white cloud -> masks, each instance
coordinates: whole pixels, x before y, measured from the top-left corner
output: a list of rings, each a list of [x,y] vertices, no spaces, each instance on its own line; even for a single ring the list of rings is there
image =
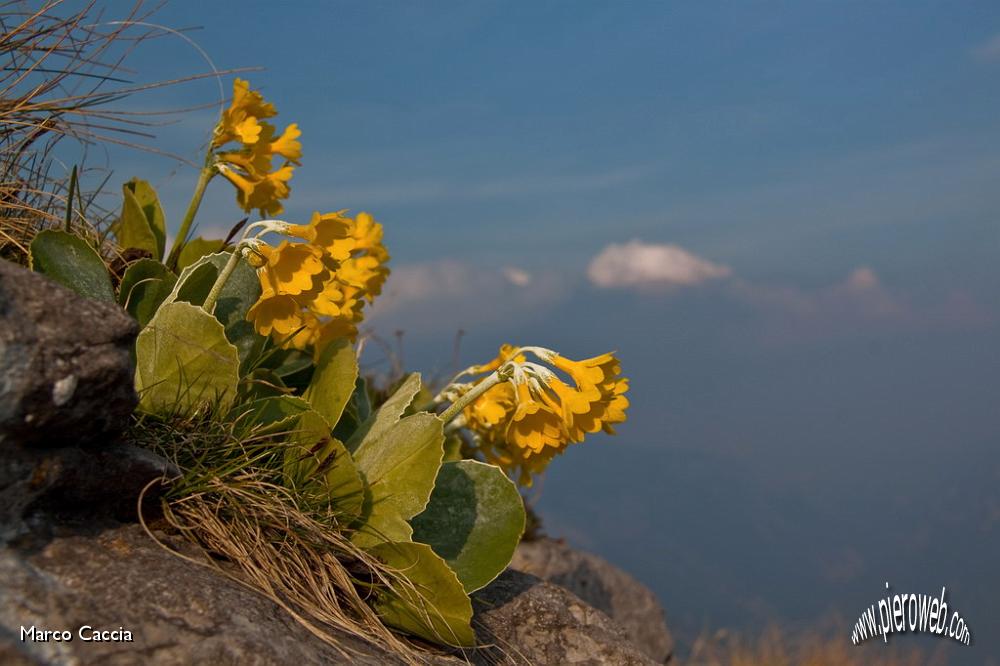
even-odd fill
[[[507,281],[516,286],[521,287],[526,287],[530,285],[533,279],[530,273],[522,269],[514,267],[505,267],[502,272]]]
[[[869,331],[882,326],[916,325],[919,318],[908,303],[892,293],[883,285],[876,272],[868,267],[857,267],[841,281],[818,289],[804,289],[799,287],[738,282],[734,286],[736,294],[744,301],[766,314],[764,337],[775,342],[786,342],[797,339],[816,339],[854,335],[861,329]]]
[[[873,270],[867,267],[859,267],[850,273],[844,285],[850,290],[858,292],[869,291],[880,286],[879,279]]]
[[[375,302],[365,321],[380,330],[403,329],[415,333],[442,332],[473,328],[519,318],[554,304],[562,299],[568,292],[570,284],[564,275],[554,272],[530,272],[516,267],[501,268],[480,266],[453,260],[394,266],[382,295]]]
[[[692,286],[711,280],[728,277],[732,273],[729,268],[701,258],[676,245],[643,243],[637,239],[627,243],[607,245],[590,263],[587,273],[592,283],[599,287],[610,288],[653,286],[657,285],[677,287]]]
[[[952,291],[942,299],[916,298],[884,284],[875,270],[863,266],[854,269],[841,280],[826,286],[811,288],[735,280],[730,286],[736,298],[759,312],[762,339],[774,344],[842,338],[876,334],[893,336],[907,330],[969,330],[995,325],[997,318],[995,313],[964,291]]]
[[[991,38],[975,47],[972,52],[977,59],[988,62],[1000,60],[1000,33],[991,36]]]

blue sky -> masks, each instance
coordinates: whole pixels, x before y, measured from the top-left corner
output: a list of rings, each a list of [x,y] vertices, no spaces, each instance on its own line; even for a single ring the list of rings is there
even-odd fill
[[[954,663],[1000,655],[988,627],[1000,614],[996,557],[1000,550],[999,356],[1000,288],[1000,5],[987,2],[530,2],[213,2],[173,2],[156,15],[159,22],[188,32],[221,67],[262,66],[248,77],[280,108],[279,122],[298,122],[305,150],[286,215],[299,220],[313,210],[365,209],[384,222],[395,273],[370,322],[383,334],[405,329],[407,362],[429,371],[446,371],[455,330],[466,330],[462,361],[474,363],[506,341],[545,344],[582,357],[617,348],[633,381],[632,418],[617,438],[574,447],[553,466],[538,503],[552,531],[615,559],[656,588],[683,636],[718,625],[753,626],[773,617],[807,623],[834,611],[850,621],[880,594],[885,581],[923,593],[947,584],[979,639],[975,652],[949,654]],[[114,152],[119,179],[144,175],[161,190],[169,216],[180,217],[196,171],[167,160]],[[130,62],[144,81],[205,70],[195,51],[176,39],[145,45]],[[160,143],[196,162],[215,116],[206,110],[159,130]],[[215,84],[202,81],[128,101],[138,108],[180,107],[218,99]],[[200,219],[209,233],[239,220],[228,184],[217,182]]]

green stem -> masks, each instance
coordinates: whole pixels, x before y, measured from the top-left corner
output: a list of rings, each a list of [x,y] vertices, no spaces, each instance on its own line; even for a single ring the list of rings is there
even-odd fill
[[[166,264],[171,270],[175,270],[180,253],[187,242],[190,231],[209,182],[217,172],[213,163],[213,154],[210,149],[206,159],[205,165],[201,171],[193,194],[177,235],[175,242],[167,259]]]
[[[229,278],[235,269],[240,259],[241,246],[237,245],[233,250],[231,256],[220,273],[216,281],[213,285],[202,306],[203,309],[210,314],[213,314],[215,304],[218,297]]]
[[[490,375],[449,406],[439,417],[446,424],[454,418],[466,407],[488,390],[498,384],[509,379],[510,372],[506,370],[506,365],[502,367]]]

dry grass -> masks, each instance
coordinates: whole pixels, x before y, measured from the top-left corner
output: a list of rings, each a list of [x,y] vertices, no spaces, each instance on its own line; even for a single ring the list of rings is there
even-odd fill
[[[165,505],[168,522],[217,559],[205,559],[204,563],[273,600],[313,634],[349,658],[350,650],[336,632],[364,640],[413,663],[421,661],[415,650],[385,627],[366,601],[379,589],[401,585],[399,577],[350,543],[346,537],[296,506],[294,499],[280,488],[248,475],[243,478],[216,481],[207,491],[175,499]]]
[[[116,14],[108,17],[98,0],[71,4],[63,0],[37,2],[0,0],[0,233],[0,256],[23,263],[33,234],[47,226],[65,226],[101,245],[110,214],[97,203],[97,195],[103,191],[111,171],[87,166],[90,149],[107,144],[124,145],[155,153],[160,152],[148,143],[157,128],[181,111],[142,112],[114,109],[113,104],[134,93],[201,78],[219,76],[218,71],[149,83],[132,83],[125,64],[130,54],[147,40],[173,33],[147,22],[155,9],[142,0],[110,5]],[[61,163],[56,148],[67,138],[77,145],[68,163]],[[91,187],[81,187],[81,183],[95,181]]]
[[[48,0],[42,3],[7,2],[0,5],[0,24],[4,30],[0,42],[0,196],[0,253],[7,258],[24,261],[31,238],[39,229],[56,224],[70,226],[87,236],[94,231],[84,218],[92,199],[77,188],[72,193],[68,173],[57,174],[53,172],[55,146],[67,136],[84,143],[112,139],[131,131],[128,120],[102,108],[126,93],[102,92],[107,84],[121,81],[117,76],[128,49],[117,48],[124,40],[125,23],[105,30],[98,27],[101,17],[93,2],[76,11],[63,12],[63,0]],[[126,20],[139,19],[142,3],[134,4]]]
[[[948,664],[942,652],[927,653],[917,648],[902,648],[898,645],[868,644],[856,646],[850,642],[848,628],[839,626],[830,630],[819,630],[793,635],[776,626],[771,626],[757,636],[750,637],[722,630],[699,637],[692,646],[690,655],[683,663],[688,666],[942,666]]]
[[[282,486],[283,442],[289,433],[259,435],[243,426],[242,419],[227,420],[217,415],[206,415],[193,419],[137,419],[133,433],[134,440],[175,462],[182,475],[171,481],[161,504],[166,524],[198,546],[206,554],[199,562],[271,599],[319,639],[350,657],[350,642],[342,639],[346,635],[376,646],[409,664],[425,663],[435,653],[394,633],[384,625],[370,605],[380,594],[413,599],[419,592],[402,573],[391,569],[350,542],[349,518],[337,510],[336,500],[316,500]]]

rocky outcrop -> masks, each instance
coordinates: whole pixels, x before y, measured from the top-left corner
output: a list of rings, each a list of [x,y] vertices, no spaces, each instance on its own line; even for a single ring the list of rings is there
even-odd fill
[[[173,664],[253,665],[392,664],[401,662],[349,636],[340,636],[340,651],[322,642],[271,601],[208,569],[175,556],[152,541],[138,525],[111,529],[94,536],[57,537],[35,553],[11,549],[0,550],[0,655],[13,655],[27,663],[96,665]],[[84,641],[79,634],[84,625],[99,630],[129,632],[129,641]],[[71,642],[22,640],[22,630],[70,630]],[[193,557],[198,554],[181,541],[170,545]]]
[[[270,600],[216,572],[172,554],[148,537],[139,525],[113,527],[95,534],[56,537],[37,550],[0,548],[0,659],[1,663],[56,664],[215,664],[221,666],[232,664],[397,664],[401,660],[353,637],[332,631],[338,642],[336,648],[321,641]],[[460,657],[429,653],[424,657],[429,664],[509,664],[518,666],[535,664],[632,666],[656,663],[628,640],[623,629],[607,616],[560,587],[521,572],[509,571],[474,596],[476,633],[481,644],[489,646]],[[83,641],[79,631],[86,626],[102,631],[129,631],[128,641]],[[73,635],[71,642],[22,640],[22,632],[33,628],[36,635],[43,630],[69,630]],[[196,549],[182,540],[161,535],[172,548],[197,560]]]
[[[609,665],[614,666],[651,665],[657,663],[629,640],[623,628],[602,612],[587,604],[565,589],[530,575],[509,569],[488,587],[473,596],[478,637],[481,643],[494,646],[477,657],[477,663],[542,664],[592,666]]]
[[[599,557],[570,547],[562,541],[546,538],[521,542],[509,567],[530,574],[566,589],[591,606],[604,612],[624,628],[629,638],[650,657],[659,663],[668,663],[674,650],[674,641],[667,625],[664,611],[656,597],[650,590],[630,575]]]
[[[92,301],[20,266],[0,260],[0,544],[26,537],[45,538],[59,523],[85,520],[90,522],[134,516],[136,500],[143,487],[153,479],[173,473],[169,463],[156,455],[118,440],[137,402],[130,353],[138,330],[135,321],[114,304]]]
[[[110,521],[134,521],[137,514],[137,501],[144,488],[156,479],[175,476],[176,470],[168,461],[148,451],[126,443],[114,443],[103,447],[87,449],[75,446],[43,449],[21,447],[10,442],[0,446],[0,544],[45,540],[58,533],[60,525],[106,524]],[[162,487],[155,483],[146,496],[152,501]]]
[[[136,322],[115,305],[87,299],[35,273],[7,261],[0,261],[0,441],[13,439],[23,446],[52,446],[86,444],[105,441],[121,431],[137,402],[130,355],[138,329]]]

